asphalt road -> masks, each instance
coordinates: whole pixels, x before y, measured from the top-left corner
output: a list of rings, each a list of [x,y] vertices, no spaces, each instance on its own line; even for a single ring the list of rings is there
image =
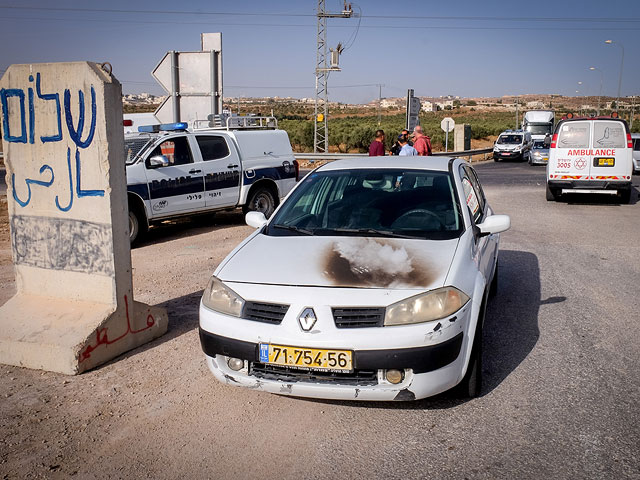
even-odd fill
[[[153,229],[147,242],[132,253],[137,300],[165,305],[170,315],[170,332],[164,337],[109,364],[68,381],[64,376],[0,367],[0,470],[12,476],[103,478],[263,478],[606,479],[640,479],[640,293],[640,207],[636,190],[629,205],[619,205],[603,197],[574,197],[559,203],[545,201],[544,168],[518,163],[489,163],[476,166],[487,196],[496,213],[510,214],[513,227],[501,237],[498,295],[489,303],[484,338],[484,389],[480,398],[463,402],[449,394],[411,403],[329,402],[278,396],[220,384],[206,370],[197,337],[197,301],[212,267],[247,231],[240,214],[228,214],[212,228],[199,221]]]

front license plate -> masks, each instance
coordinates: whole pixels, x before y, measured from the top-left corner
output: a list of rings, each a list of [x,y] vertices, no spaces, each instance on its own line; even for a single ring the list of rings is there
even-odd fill
[[[508,152],[503,152],[502,155],[509,155],[512,153]]]
[[[316,370],[349,372],[353,371],[352,360],[352,352],[347,350],[341,350],[319,349],[268,344],[259,344],[259,362],[268,364],[294,367],[304,369]]]
[[[594,166],[607,167],[613,167],[615,164],[615,159],[613,158],[595,158],[594,161]]]

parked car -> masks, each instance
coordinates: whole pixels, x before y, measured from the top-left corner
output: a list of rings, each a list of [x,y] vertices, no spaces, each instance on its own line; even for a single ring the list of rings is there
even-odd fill
[[[632,138],[626,121],[616,117],[615,111],[613,117],[601,117],[575,118],[571,116],[560,121],[556,127],[550,145],[550,155],[547,167],[546,197],[548,201],[558,200],[561,195],[568,193],[580,193],[617,195],[622,203],[629,203],[631,195],[633,163],[632,156]]]
[[[549,145],[545,144],[544,140],[534,140],[533,145],[529,159],[529,165],[546,165],[548,161],[549,157]]]
[[[633,146],[632,156],[633,158],[633,170],[634,174],[640,174],[640,133],[632,133],[631,135]]]
[[[234,117],[236,128],[187,128],[187,123],[142,126],[140,133],[125,135],[125,152],[129,213],[130,240],[133,244],[147,231],[149,224],[175,217],[243,207],[245,211],[259,211],[269,217],[281,200],[295,185],[298,175],[298,163],[294,158],[287,132],[269,127],[277,125],[272,117],[250,117],[243,127],[240,117]]]
[[[523,160],[528,161],[531,153],[531,148],[533,143],[530,132],[519,130],[507,130],[499,135],[494,145],[493,154],[494,161],[499,161],[504,159],[519,160]]]
[[[361,400],[412,400],[434,395],[457,386],[465,397],[480,394],[483,326],[488,296],[496,292],[499,234],[510,227],[509,216],[493,214],[473,168],[461,159],[433,157],[426,163],[416,157],[400,157],[392,162],[381,158],[338,160],[315,169],[301,181],[268,221],[259,211],[246,214],[247,223],[257,229],[215,269],[200,303],[200,338],[208,367],[218,380],[231,385],[293,396]]]

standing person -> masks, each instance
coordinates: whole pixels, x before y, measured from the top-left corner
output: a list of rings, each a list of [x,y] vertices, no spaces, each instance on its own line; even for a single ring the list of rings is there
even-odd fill
[[[375,132],[375,139],[371,143],[369,147],[369,156],[385,156],[384,144],[385,134],[383,130],[380,129]]]
[[[397,142],[400,146],[400,150],[398,155],[403,156],[414,156],[418,155],[418,151],[412,146],[408,144],[408,137],[402,134],[398,136],[398,140]]]
[[[432,149],[430,140],[430,136],[424,134],[420,125],[419,125],[414,128],[414,134],[413,132],[414,140],[414,146],[420,156],[428,156],[432,154]]]
[[[393,155],[399,155],[400,149],[402,148],[402,144],[401,146],[397,140],[392,147],[390,149],[390,154]],[[402,130],[401,135],[402,135],[408,140],[409,136],[409,132],[407,129],[403,129],[405,130]],[[408,144],[412,146],[412,142],[408,141]]]

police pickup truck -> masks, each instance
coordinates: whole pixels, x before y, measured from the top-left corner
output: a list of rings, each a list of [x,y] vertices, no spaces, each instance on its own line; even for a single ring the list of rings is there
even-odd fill
[[[287,133],[278,129],[276,119],[272,117],[230,117],[224,127],[210,128],[208,122],[204,128],[199,128],[200,120],[193,121],[191,129],[186,122],[138,127],[139,133],[125,135],[125,154],[128,198],[130,239],[133,244],[146,233],[150,224],[180,216],[242,207],[244,211],[259,211],[270,217],[282,198],[295,186],[300,170],[294,158]]]

